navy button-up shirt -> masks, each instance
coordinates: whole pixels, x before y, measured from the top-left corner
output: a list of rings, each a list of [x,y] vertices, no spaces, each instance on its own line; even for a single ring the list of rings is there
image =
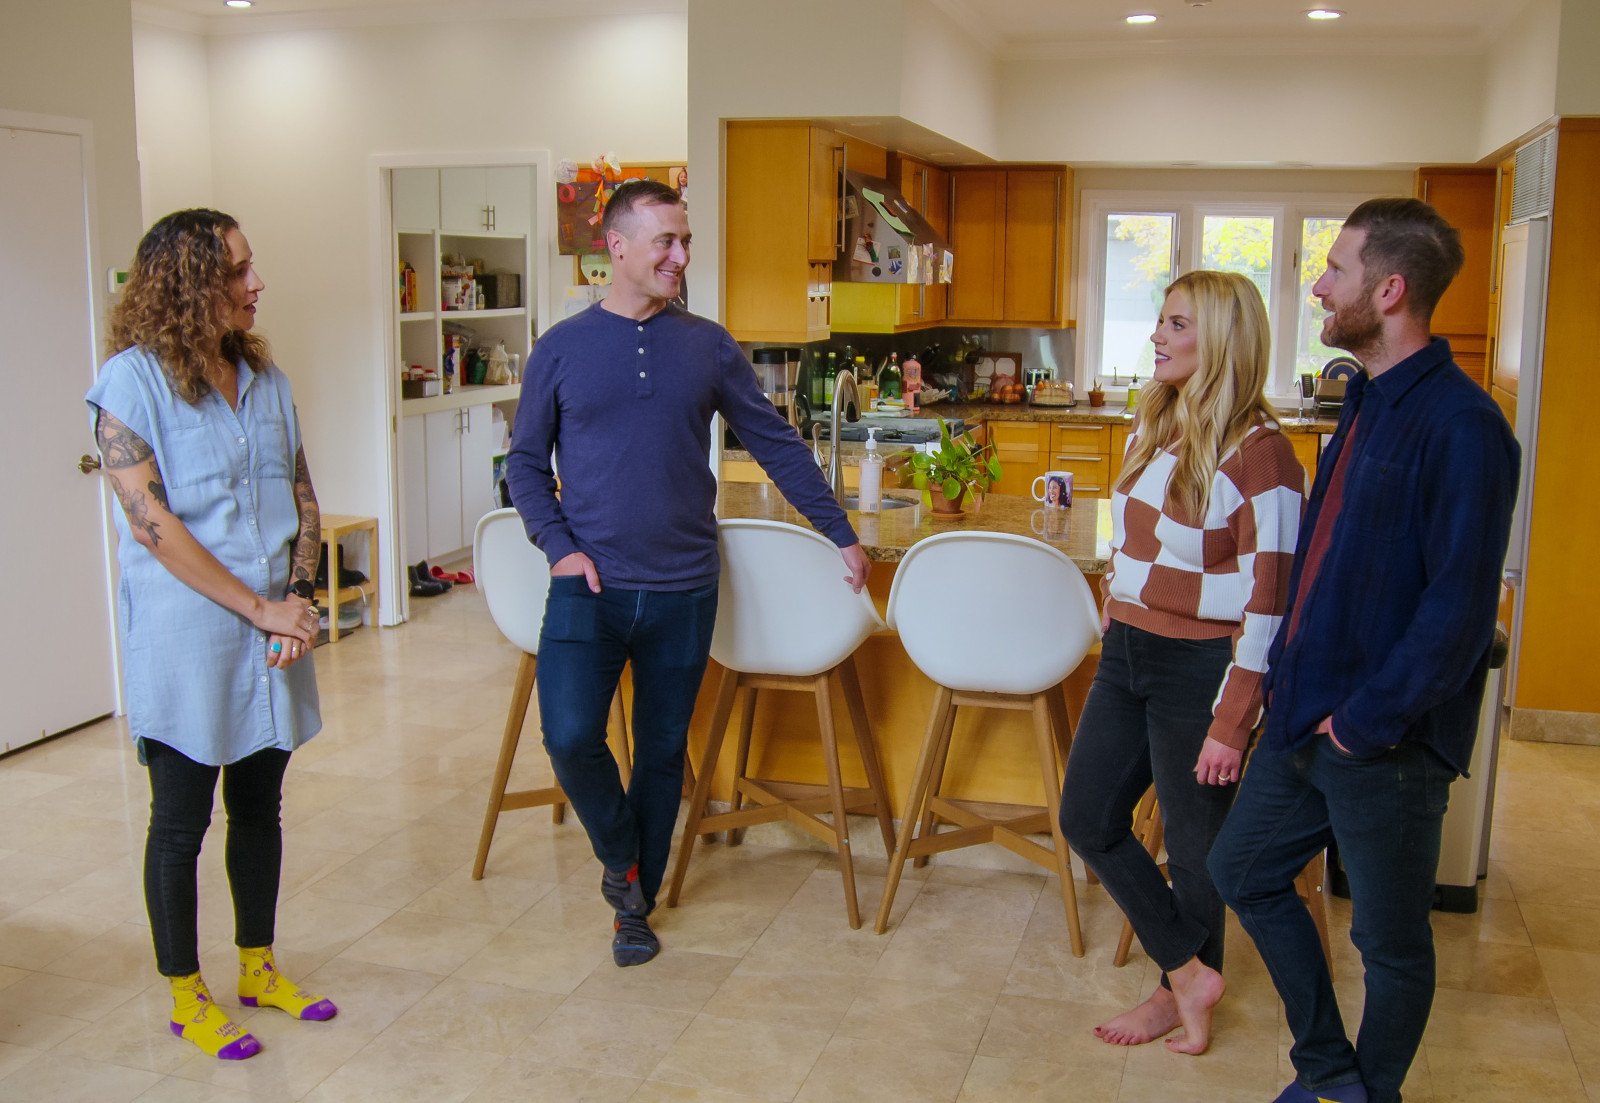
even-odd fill
[[[1488,666],[1519,469],[1520,450],[1503,415],[1488,394],[1455,366],[1447,341],[1438,339],[1375,378],[1363,373],[1351,382],[1336,430],[1324,452],[1300,532],[1290,585],[1291,605],[1270,651],[1265,690],[1269,696],[1264,739],[1268,746],[1289,750],[1311,741],[1320,722],[1331,715],[1338,740],[1356,756],[1374,756],[1406,739],[1420,739],[1462,773],[1470,759]],[[1311,585],[1292,640],[1288,631],[1308,548],[1335,467],[1358,414],[1362,425],[1353,442],[1340,511],[1325,559]]]

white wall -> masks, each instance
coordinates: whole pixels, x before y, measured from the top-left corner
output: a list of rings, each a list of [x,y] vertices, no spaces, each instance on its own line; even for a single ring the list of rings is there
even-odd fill
[[[1562,0],[1527,0],[1525,6],[1501,27],[1488,54],[1485,70],[1485,102],[1477,148],[1478,156],[1487,156],[1547,121],[1555,110]]]
[[[134,87],[138,119],[138,150],[143,201],[143,220],[146,226],[174,210],[215,205],[206,41],[201,35],[140,23],[133,27]]]
[[[382,305],[373,301],[374,155],[549,149],[553,158],[586,161],[607,149],[634,161],[682,160],[686,153],[686,32],[684,16],[585,17],[566,19],[509,19],[231,35],[206,40],[213,202],[241,219],[266,282],[259,324],[293,382],[318,495],[326,512],[384,516],[387,502],[383,343],[374,321]],[[139,103],[141,141],[151,150],[177,150],[186,140],[190,120],[158,110],[169,82],[157,81],[154,99]],[[137,39],[139,68],[162,65],[175,44],[154,31]],[[151,176],[178,195],[181,171],[163,168]],[[543,182],[540,217],[547,226],[553,214],[553,191]],[[571,261],[552,262],[554,279],[571,281]]]
[[[89,120],[92,126],[93,166],[97,224],[96,261],[103,267],[127,267],[143,229],[134,131],[132,33],[128,0],[51,0],[50,4],[21,0],[0,0],[0,109]],[[97,306],[104,311],[105,286],[95,281]]]
[[[929,0],[906,0],[902,36],[903,68],[900,115],[979,152],[989,153],[995,149],[997,125],[997,64],[990,51]]]
[[[1560,115],[1600,115],[1600,55],[1600,3],[1595,0],[1565,0],[1562,7],[1559,37],[1559,68],[1556,91],[1555,112]]]
[[[1005,160],[1057,160],[1077,163],[1166,164],[1183,161],[1231,166],[1291,163],[1325,166],[1375,166],[1476,160],[1482,92],[1481,63],[1467,59],[1429,56],[1353,58],[1306,56],[1205,56],[1163,55],[1004,60],[1000,68],[998,158]]]

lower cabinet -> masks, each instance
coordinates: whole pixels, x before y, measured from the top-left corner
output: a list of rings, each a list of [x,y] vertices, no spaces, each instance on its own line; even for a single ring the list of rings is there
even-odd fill
[[[1054,424],[1043,422],[988,421],[988,432],[1002,466],[1002,476],[993,488],[998,493],[1031,496],[1035,479],[1049,471],[1067,471],[1073,474],[1073,496],[1081,498],[1109,498],[1121,467],[1122,454],[1126,441],[1126,430],[1123,426]]]
[[[498,442],[491,403],[402,418],[401,442],[405,545],[404,554],[408,563],[450,555],[471,545],[476,525],[483,515],[496,508],[493,479],[494,459]]]

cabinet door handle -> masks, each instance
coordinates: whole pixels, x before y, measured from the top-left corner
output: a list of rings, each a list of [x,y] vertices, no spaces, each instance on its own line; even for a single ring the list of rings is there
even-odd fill
[[[497,206],[492,204],[489,208],[490,218],[490,225],[489,229],[492,231],[497,231]]]
[[[1050,311],[1050,317],[1053,321],[1059,319],[1062,313],[1059,300],[1060,271],[1063,258],[1060,256],[1062,244],[1061,237],[1062,215],[1061,208],[1063,175],[1058,171],[1055,180],[1055,197],[1052,232],[1054,245],[1051,269],[1052,275],[1052,287]]]
[[[1054,458],[1059,461],[1097,462],[1106,460],[1108,457],[1101,454],[1056,454]]]

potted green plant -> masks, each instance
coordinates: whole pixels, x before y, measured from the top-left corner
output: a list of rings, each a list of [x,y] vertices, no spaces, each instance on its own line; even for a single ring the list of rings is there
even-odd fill
[[[953,439],[946,421],[939,417],[940,441],[934,452],[913,452],[909,460],[914,486],[922,492],[924,504],[930,505],[935,513],[961,514],[964,497],[970,489],[976,501],[981,501],[981,496],[1001,475],[1001,465],[991,445]]]

